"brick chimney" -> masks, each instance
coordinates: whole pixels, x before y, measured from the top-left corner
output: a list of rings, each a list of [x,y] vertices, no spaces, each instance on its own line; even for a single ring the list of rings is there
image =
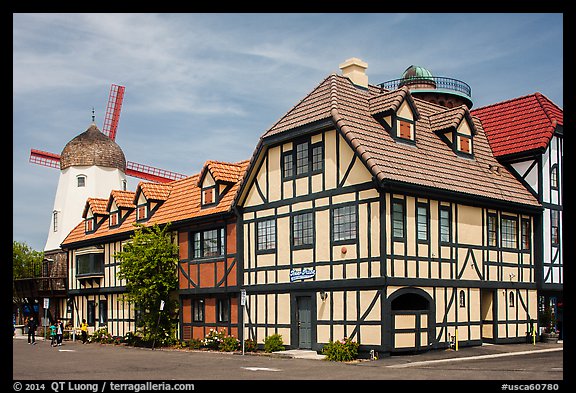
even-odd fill
[[[368,64],[357,58],[350,58],[343,63],[339,66],[342,71],[342,75],[349,78],[352,82],[354,84],[360,87],[368,88],[368,77],[365,72],[368,66]]]

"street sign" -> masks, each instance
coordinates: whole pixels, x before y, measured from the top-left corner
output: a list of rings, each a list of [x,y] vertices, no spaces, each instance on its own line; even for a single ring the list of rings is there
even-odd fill
[[[245,289],[241,289],[241,306],[245,306],[246,304],[246,291]]]
[[[49,298],[44,298],[43,308],[47,309],[48,307],[49,309]]]

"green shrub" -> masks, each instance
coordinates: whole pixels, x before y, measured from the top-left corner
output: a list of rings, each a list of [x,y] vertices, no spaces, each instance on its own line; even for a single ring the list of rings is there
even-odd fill
[[[358,353],[359,343],[353,341],[348,338],[344,338],[343,340],[331,341],[331,340],[323,346],[322,353],[326,356],[326,360],[333,361],[351,361],[357,359]]]
[[[220,345],[223,340],[225,336],[225,332],[223,330],[219,332],[215,330],[211,329],[210,329],[209,333],[207,333],[202,343],[203,346],[209,349],[215,350],[219,350]]]
[[[265,352],[269,353],[277,351],[282,351],[286,349],[284,348],[283,343],[282,336],[278,334],[273,334],[273,335],[266,337],[264,341],[264,348]]]
[[[202,347],[203,343],[203,342],[201,339],[193,338],[189,340],[187,344],[190,349],[199,349]]]
[[[245,352],[256,352],[257,348],[257,344],[255,340],[251,339],[246,339],[244,342],[244,348]]]
[[[236,338],[230,335],[223,338],[219,346],[219,350],[221,351],[228,352],[232,352],[237,350],[240,346],[240,341]]]
[[[114,337],[108,332],[106,327],[104,327],[97,329],[88,339],[89,343],[96,342],[105,344],[114,342]]]

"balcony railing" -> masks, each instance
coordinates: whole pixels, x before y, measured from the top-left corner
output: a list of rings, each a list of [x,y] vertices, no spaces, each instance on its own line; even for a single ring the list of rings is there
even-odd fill
[[[459,80],[446,77],[435,77],[431,76],[429,77],[414,77],[395,79],[378,84],[381,89],[394,90],[406,85],[414,84],[415,85],[430,85],[434,84],[436,89],[440,89],[451,90],[465,95],[471,98],[471,89],[469,85]]]
[[[14,284],[15,296],[22,297],[41,297],[53,295],[66,295],[66,277],[34,277],[30,278],[15,279]]]

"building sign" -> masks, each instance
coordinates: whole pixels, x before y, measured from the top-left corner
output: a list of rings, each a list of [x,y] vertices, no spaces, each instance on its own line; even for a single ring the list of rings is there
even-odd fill
[[[305,268],[301,270],[292,269],[290,272],[290,280],[291,282],[313,278],[316,274],[316,270],[312,269]]]

